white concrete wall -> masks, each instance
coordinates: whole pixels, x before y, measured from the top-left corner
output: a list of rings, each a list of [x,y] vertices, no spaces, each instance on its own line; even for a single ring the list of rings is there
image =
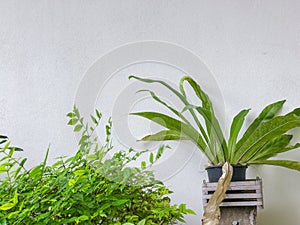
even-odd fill
[[[79,109],[87,114],[90,106],[97,106],[107,117],[115,113],[115,137],[116,146],[127,146],[135,143],[125,141],[158,128],[141,120],[135,120],[120,112],[130,102],[129,110],[133,110],[152,107],[150,100],[137,97],[134,102],[124,97],[124,93],[134,96],[130,91],[131,85],[136,84],[126,79],[129,74],[134,73],[146,76],[154,75],[175,83],[192,66],[199,63],[199,74],[192,74],[211,94],[222,118],[228,121],[242,108],[253,108],[250,117],[255,116],[264,105],[280,99],[288,99],[284,112],[299,106],[300,58],[300,2],[296,0],[201,1],[197,0],[184,1],[174,0],[159,1],[137,0],[117,1],[107,0],[91,1],[31,0],[25,1],[1,0],[0,5],[0,133],[9,135],[16,145],[23,147],[31,165],[38,163],[43,157],[49,142],[52,150],[50,156],[51,160],[60,155],[70,155],[76,151],[76,141],[70,127],[67,127],[65,114],[71,110],[76,98],[83,107]],[[185,202],[197,212],[198,216],[187,217],[187,224],[194,225],[198,224],[202,214],[201,193],[201,184],[206,175],[203,171],[205,161],[199,152],[193,152],[193,146],[183,142],[180,149],[176,143],[170,153],[165,155],[161,164],[156,167],[158,175],[174,190],[173,202]],[[300,220],[300,206],[299,197],[300,173],[284,169],[264,166],[250,169],[249,177],[261,176],[264,182],[265,209],[259,211],[259,223],[269,225],[298,225]],[[138,43],[145,40],[153,40],[171,48],[164,56],[158,50],[138,59],[141,63],[123,67],[128,63],[152,48],[148,46],[139,52],[138,44],[134,46],[134,52],[127,57],[118,47],[130,43]],[[80,88],[86,85],[97,91],[98,96],[81,95]],[[287,159],[300,160],[300,154],[297,150],[285,155]],[[160,57],[167,57],[179,63],[171,66],[167,62],[161,63]],[[107,56],[114,56],[111,52],[115,53],[120,58],[113,60]],[[178,50],[183,52],[182,61],[178,55],[174,54]],[[157,62],[146,62],[148,56]],[[131,132],[124,136],[122,130]],[[98,85],[93,81],[104,81]],[[136,147],[150,147],[142,144]]]

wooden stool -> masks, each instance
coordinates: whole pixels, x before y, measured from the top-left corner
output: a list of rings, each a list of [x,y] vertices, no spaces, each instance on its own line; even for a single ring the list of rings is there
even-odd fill
[[[263,208],[262,180],[259,178],[243,181],[231,182],[229,187],[226,192],[226,197],[221,204],[220,207],[221,214],[220,225],[256,225],[257,206]],[[207,183],[204,179],[202,187],[203,196],[202,194],[203,202],[203,207],[205,207],[210,198],[216,189],[218,183]]]

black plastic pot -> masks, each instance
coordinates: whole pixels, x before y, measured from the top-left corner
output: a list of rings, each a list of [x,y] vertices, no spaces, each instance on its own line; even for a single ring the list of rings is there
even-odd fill
[[[222,165],[217,165],[215,166],[209,166],[206,168],[208,175],[209,182],[218,182],[218,181],[222,174]],[[233,170],[233,175],[231,181],[244,181],[246,178],[246,172],[247,166],[239,165],[234,164],[233,166],[232,164]]]

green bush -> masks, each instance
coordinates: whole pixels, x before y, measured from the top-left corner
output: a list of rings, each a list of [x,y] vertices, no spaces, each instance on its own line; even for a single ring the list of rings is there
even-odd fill
[[[53,165],[47,165],[48,151],[42,163],[30,169],[24,167],[27,158],[16,158],[15,152],[22,149],[10,146],[7,136],[0,136],[0,155],[0,173],[4,173],[4,177],[0,182],[0,225],[9,224],[88,224],[117,225],[174,224],[178,221],[183,221],[184,214],[195,213],[191,210],[186,208],[185,204],[177,205],[171,205],[168,195],[172,192],[161,182],[156,180],[152,172],[147,170],[146,162],[142,162],[140,168],[131,167],[127,164],[134,161],[148,151],[137,152],[132,149],[128,151],[118,151],[109,158],[109,154],[113,148],[110,137],[111,121],[109,121],[106,130],[107,138],[101,146],[94,132],[100,121],[101,115],[97,110],[95,116],[91,116],[94,126],[89,126],[80,115],[76,107],[67,115],[70,119],[68,124],[74,126],[74,131],[80,133],[79,148],[75,155],[71,157],[60,157]],[[165,147],[160,147],[156,154],[150,153],[149,160],[151,164],[160,157]]]

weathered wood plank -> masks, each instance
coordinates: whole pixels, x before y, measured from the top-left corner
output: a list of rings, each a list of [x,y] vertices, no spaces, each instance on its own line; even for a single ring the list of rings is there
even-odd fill
[[[228,190],[260,190],[260,187],[258,186],[229,186]],[[216,189],[216,187],[204,187],[202,188],[206,191],[215,191]]]
[[[225,207],[240,206],[262,206],[262,201],[243,201],[239,202],[222,202],[220,205],[220,207]],[[206,203],[204,206],[205,206],[208,204]]]
[[[255,185],[259,185],[261,182],[261,180],[257,179],[253,179],[249,180],[243,181],[238,181],[232,182],[231,181],[230,186],[244,186]],[[203,185],[209,187],[215,187],[217,186],[217,182],[205,182],[205,180]]]
[[[224,199],[245,199],[243,198],[250,199],[255,199],[262,198],[262,197],[261,193],[257,194],[258,193],[239,193],[237,194],[226,194],[226,198]],[[209,198],[213,195],[211,194],[205,194],[207,195],[202,195],[202,198],[207,199],[211,199]]]

